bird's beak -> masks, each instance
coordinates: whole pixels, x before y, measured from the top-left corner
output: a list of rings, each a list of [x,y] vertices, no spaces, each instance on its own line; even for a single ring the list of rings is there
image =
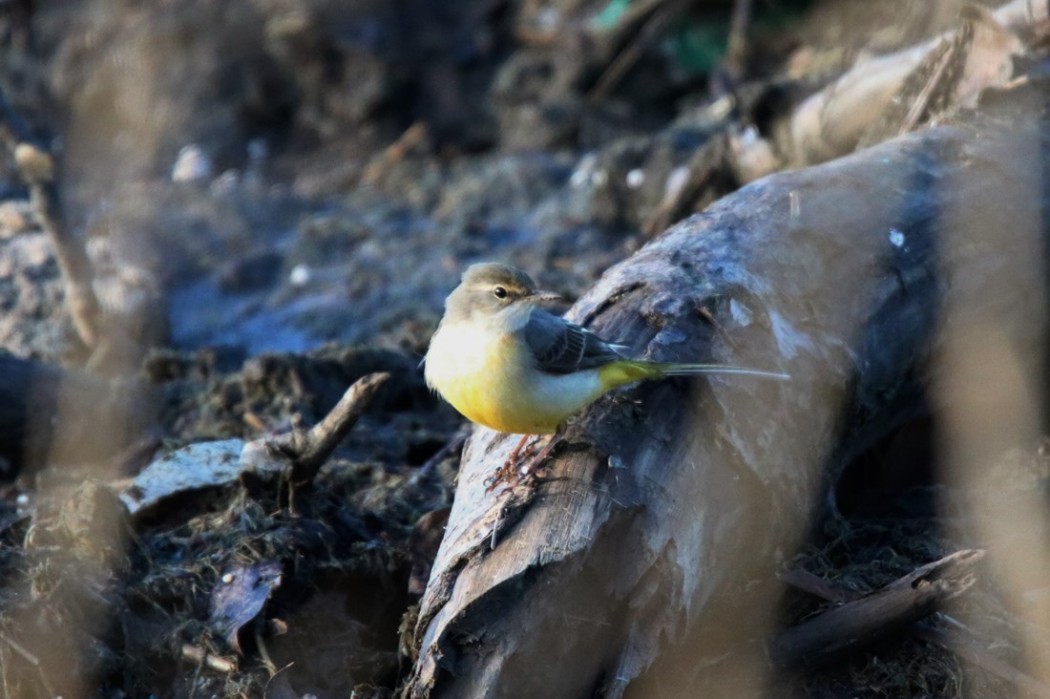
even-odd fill
[[[538,290],[529,295],[531,299],[537,302],[553,302],[562,301],[563,297],[556,292],[543,290]]]

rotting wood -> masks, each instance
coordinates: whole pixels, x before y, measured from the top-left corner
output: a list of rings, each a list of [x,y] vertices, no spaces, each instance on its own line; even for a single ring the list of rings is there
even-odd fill
[[[918,415],[943,325],[994,317],[1019,357],[1041,340],[1045,310],[1030,293],[1043,273],[1030,251],[1042,245],[1046,194],[1031,159],[1045,140],[1033,120],[1019,120],[1011,130],[942,127],[906,137],[824,165],[774,176],[753,183],[678,225],[608,272],[573,308],[569,316],[655,360],[711,360],[789,372],[793,380],[784,384],[724,378],[650,383],[606,397],[568,428],[549,468],[551,476],[534,489],[486,490],[485,482],[518,438],[478,429],[465,450],[453,511],[424,596],[417,631],[421,651],[405,696],[579,696],[594,692],[611,697],[661,688],[665,695],[693,696],[712,666],[697,660],[772,634],[777,596],[759,594],[775,576],[777,561],[796,544],[825,476]],[[762,652],[739,658],[733,679],[758,692],[772,680]],[[727,614],[725,602],[751,590],[745,610]],[[966,318],[938,316],[945,309],[968,309]]]
[[[842,657],[846,653],[868,645],[891,633],[898,631],[934,611],[938,605],[959,596],[975,583],[974,567],[984,556],[984,552],[974,548],[953,553],[938,560],[922,566],[875,592],[822,613],[780,633],[771,646],[770,653],[773,662],[783,667],[820,665]]]
[[[1050,687],[989,652],[984,646],[962,638],[959,632],[949,632],[926,621],[917,621],[910,624],[908,632],[924,642],[944,648],[963,658],[975,666],[1011,683],[1030,695],[1040,697],[1050,697]],[[834,586],[818,576],[801,569],[794,569],[779,575],[780,581],[824,600],[838,604],[859,600],[859,596]],[[960,623],[939,611],[935,616],[961,627]]]

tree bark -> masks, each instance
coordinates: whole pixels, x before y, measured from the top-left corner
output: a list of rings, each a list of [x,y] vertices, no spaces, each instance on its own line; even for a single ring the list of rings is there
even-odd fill
[[[973,315],[994,320],[1012,352],[1040,346],[1045,327],[1042,289],[1042,136],[1031,119],[1006,129],[943,127],[921,132],[818,167],[772,176],[751,184],[680,224],[607,273],[568,314],[604,336],[629,343],[637,355],[672,361],[715,361],[791,373],[789,383],[730,377],[665,380],[622,390],[602,399],[564,431],[547,476],[536,487],[486,488],[486,482],[518,439],[478,428],[466,447],[453,510],[421,607],[417,631],[420,653],[405,696],[477,697],[686,696],[745,696],[776,681],[764,656],[777,608],[776,568],[795,548],[821,492],[822,479],[923,411],[944,328],[967,323]]]

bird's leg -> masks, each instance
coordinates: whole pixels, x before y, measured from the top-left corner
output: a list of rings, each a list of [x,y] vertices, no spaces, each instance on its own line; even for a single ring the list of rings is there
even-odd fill
[[[509,455],[505,461],[486,482],[486,490],[491,491],[497,485],[514,475],[514,465],[517,461],[521,451],[527,441],[532,435],[524,434]]]
[[[527,441],[532,435],[524,434],[519,441],[506,460],[505,467],[517,461],[520,455],[521,450],[525,445]]]
[[[504,463],[493,475],[488,481],[486,489],[490,491],[498,484],[505,481],[510,481],[516,484],[519,479],[515,465],[522,460],[528,460],[531,456],[535,447],[536,441],[534,441],[522,452],[528,441],[536,435],[524,434],[512,451]]]
[[[519,470],[518,477],[523,480],[536,476],[539,472],[558,440],[558,434],[552,434],[548,439],[547,443],[539,453],[535,457],[530,459],[526,456],[526,461]]]

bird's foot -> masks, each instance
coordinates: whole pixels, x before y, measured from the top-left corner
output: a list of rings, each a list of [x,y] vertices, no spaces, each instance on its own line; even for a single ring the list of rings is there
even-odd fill
[[[499,485],[504,484],[511,488],[531,479],[537,475],[554,441],[552,436],[547,444],[534,459],[533,456],[542,437],[537,437],[526,443],[534,435],[524,435],[502,466],[486,481],[486,491],[490,492]]]
[[[539,476],[545,468],[546,462],[557,440],[556,435],[551,435],[542,449],[536,456],[531,458],[527,457],[518,470],[518,476],[521,481],[530,480]],[[536,443],[532,443],[534,448]]]

